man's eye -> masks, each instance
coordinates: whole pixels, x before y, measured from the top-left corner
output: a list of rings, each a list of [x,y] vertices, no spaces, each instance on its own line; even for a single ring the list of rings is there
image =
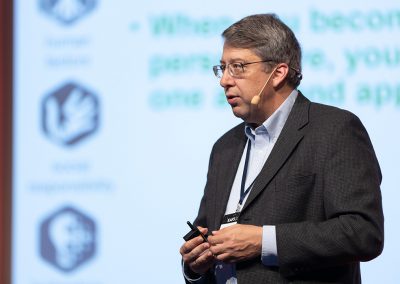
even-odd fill
[[[239,69],[237,70],[242,69],[242,65],[239,63],[233,63],[232,66],[234,69]]]

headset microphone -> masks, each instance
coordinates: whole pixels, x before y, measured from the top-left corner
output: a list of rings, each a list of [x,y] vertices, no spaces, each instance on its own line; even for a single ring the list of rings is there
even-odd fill
[[[254,96],[251,100],[251,104],[254,105],[258,105],[261,99],[262,92],[263,92],[265,88],[272,76],[275,72],[277,68],[278,67],[275,67],[269,76],[267,80],[264,84],[262,88],[258,94],[259,95]]]

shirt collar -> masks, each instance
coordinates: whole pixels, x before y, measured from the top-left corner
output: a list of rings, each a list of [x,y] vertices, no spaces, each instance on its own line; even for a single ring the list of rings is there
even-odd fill
[[[245,133],[248,138],[253,141],[256,135],[266,133],[269,139],[275,139],[278,137],[284,126],[296,99],[298,95],[298,90],[294,89],[287,98],[271,116],[267,118],[267,120],[263,122],[263,124],[259,126],[255,129],[251,128],[250,125],[246,124],[245,129]]]

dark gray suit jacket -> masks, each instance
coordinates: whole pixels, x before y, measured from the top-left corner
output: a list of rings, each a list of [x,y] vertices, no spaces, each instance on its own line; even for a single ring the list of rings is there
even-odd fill
[[[276,225],[277,244],[279,267],[267,267],[262,264],[260,257],[236,264],[238,283],[361,283],[359,262],[371,260],[380,254],[383,248],[383,218],[380,189],[381,175],[380,168],[367,132],[358,118],[351,113],[340,109],[310,102],[300,92],[289,117],[244,206],[239,219],[239,223],[257,225]],[[242,123],[226,133],[215,144],[211,154],[205,190],[195,224],[214,230],[219,229],[225,211],[231,188],[247,139],[244,133],[244,124]],[[206,277],[206,283],[213,283],[212,270]]]

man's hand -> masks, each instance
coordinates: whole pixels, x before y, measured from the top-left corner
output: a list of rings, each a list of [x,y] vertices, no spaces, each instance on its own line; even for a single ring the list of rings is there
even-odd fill
[[[180,249],[180,253],[182,256],[184,263],[189,266],[192,271],[198,274],[203,274],[213,266],[214,262],[214,257],[209,249],[210,248],[210,244],[204,241],[201,236],[198,236],[184,243]],[[200,231],[204,234],[206,234],[208,230],[206,228],[198,227]]]
[[[217,231],[212,231],[213,235],[208,237],[208,240],[211,245],[210,250],[217,259],[227,263],[233,263],[255,257],[261,255],[262,243],[262,227],[250,225],[236,224]]]

